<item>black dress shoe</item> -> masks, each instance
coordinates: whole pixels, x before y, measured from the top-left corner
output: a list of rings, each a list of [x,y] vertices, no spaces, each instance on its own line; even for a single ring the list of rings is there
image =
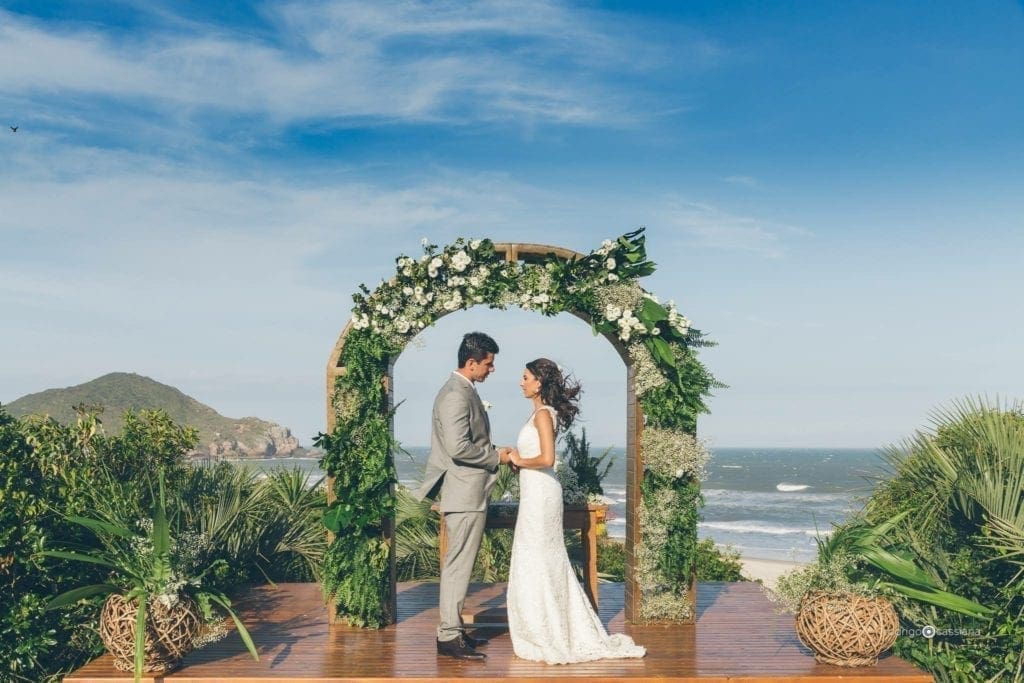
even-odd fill
[[[486,655],[473,649],[466,641],[465,637],[461,636],[448,641],[437,641],[437,650],[438,654],[461,660],[481,661],[486,659]]]
[[[474,649],[488,644],[489,639],[484,637],[475,637],[464,634],[464,639],[469,646]]]

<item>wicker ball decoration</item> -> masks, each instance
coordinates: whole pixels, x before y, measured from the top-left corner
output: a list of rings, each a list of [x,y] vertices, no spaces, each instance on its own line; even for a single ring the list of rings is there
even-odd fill
[[[872,598],[851,594],[838,594],[812,590],[803,598],[796,620],[796,630],[801,642],[815,652],[816,659],[823,663],[847,667],[873,665],[881,653],[890,648],[897,638],[899,630],[899,619],[891,604],[883,598]]]
[[[179,667],[182,658],[192,649],[192,643],[199,633],[202,625],[199,609],[195,602],[183,596],[177,604],[169,608],[157,601],[147,601],[143,672],[167,672]],[[138,601],[114,593],[106,600],[100,618],[100,635],[105,646],[114,657],[115,667],[123,671],[134,671],[135,641],[135,629]]]

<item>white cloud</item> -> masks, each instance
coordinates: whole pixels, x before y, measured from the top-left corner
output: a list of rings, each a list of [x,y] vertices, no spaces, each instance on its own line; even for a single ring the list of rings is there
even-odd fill
[[[623,35],[598,14],[539,0],[527,3],[488,2],[444,5],[421,2],[296,2],[268,11],[273,35],[262,37],[191,23],[176,26],[177,33],[167,30],[127,36],[85,27],[53,28],[0,10],[0,90],[9,103],[52,119],[60,117],[46,109],[63,107],[53,93],[75,98],[109,98],[159,111],[170,119],[200,121],[205,111],[248,116],[279,125],[303,121],[353,119],[462,122],[520,119],[573,123],[621,123],[631,118],[631,98],[617,88],[601,86],[605,76],[658,65],[657,49]],[[702,65],[716,52],[706,39],[694,38],[692,62]]]
[[[708,204],[673,198],[667,198],[659,214],[662,224],[677,231],[684,243],[691,246],[728,251],[746,251],[773,258],[782,257],[788,249],[787,240],[812,235],[808,230],[757,218],[737,215]]]

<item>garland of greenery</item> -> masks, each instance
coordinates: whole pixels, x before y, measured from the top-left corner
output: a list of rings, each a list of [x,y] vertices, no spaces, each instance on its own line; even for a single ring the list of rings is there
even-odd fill
[[[614,337],[626,347],[635,371],[637,395],[646,419],[640,455],[646,465],[642,484],[641,529],[637,550],[642,620],[685,620],[691,616],[688,591],[697,541],[697,508],[702,502],[698,483],[704,472],[707,451],[693,438],[698,413],[707,412],[704,399],[718,383],[696,357],[695,349],[710,344],[670,300],[665,304],[639,286],[638,279],[654,272],[656,265],[647,259],[643,229],[607,241],[589,254],[565,260],[551,254],[537,263],[507,262],[496,252],[492,241],[460,239],[442,248],[423,240],[424,254],[417,259],[402,255],[396,259],[396,274],[372,291],[360,284],[340,360],[346,374],[336,379],[332,404],[337,418],[334,432],[318,436],[317,445],[326,451],[320,465],[333,477],[336,500],[326,512],[323,523],[336,536],[325,557],[324,592],[336,605],[338,615],[353,624],[378,627],[388,622],[389,552],[381,521],[393,516],[396,475],[392,455],[395,448],[384,380],[391,360],[396,358],[417,333],[445,314],[478,305],[501,309],[517,307],[550,316],[569,311],[590,319],[594,332]]]

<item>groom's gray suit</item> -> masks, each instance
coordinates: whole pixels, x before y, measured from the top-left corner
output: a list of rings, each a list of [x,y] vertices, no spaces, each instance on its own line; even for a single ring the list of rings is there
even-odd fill
[[[471,381],[454,372],[438,393],[433,405],[431,447],[423,483],[413,494],[417,499],[434,498],[440,493],[440,506],[447,529],[448,545],[440,580],[440,621],[436,638],[442,642],[452,640],[463,633],[461,613],[474,563],[480,546],[485,524],[488,496],[497,478],[499,455],[491,442],[489,421],[484,407]]]

